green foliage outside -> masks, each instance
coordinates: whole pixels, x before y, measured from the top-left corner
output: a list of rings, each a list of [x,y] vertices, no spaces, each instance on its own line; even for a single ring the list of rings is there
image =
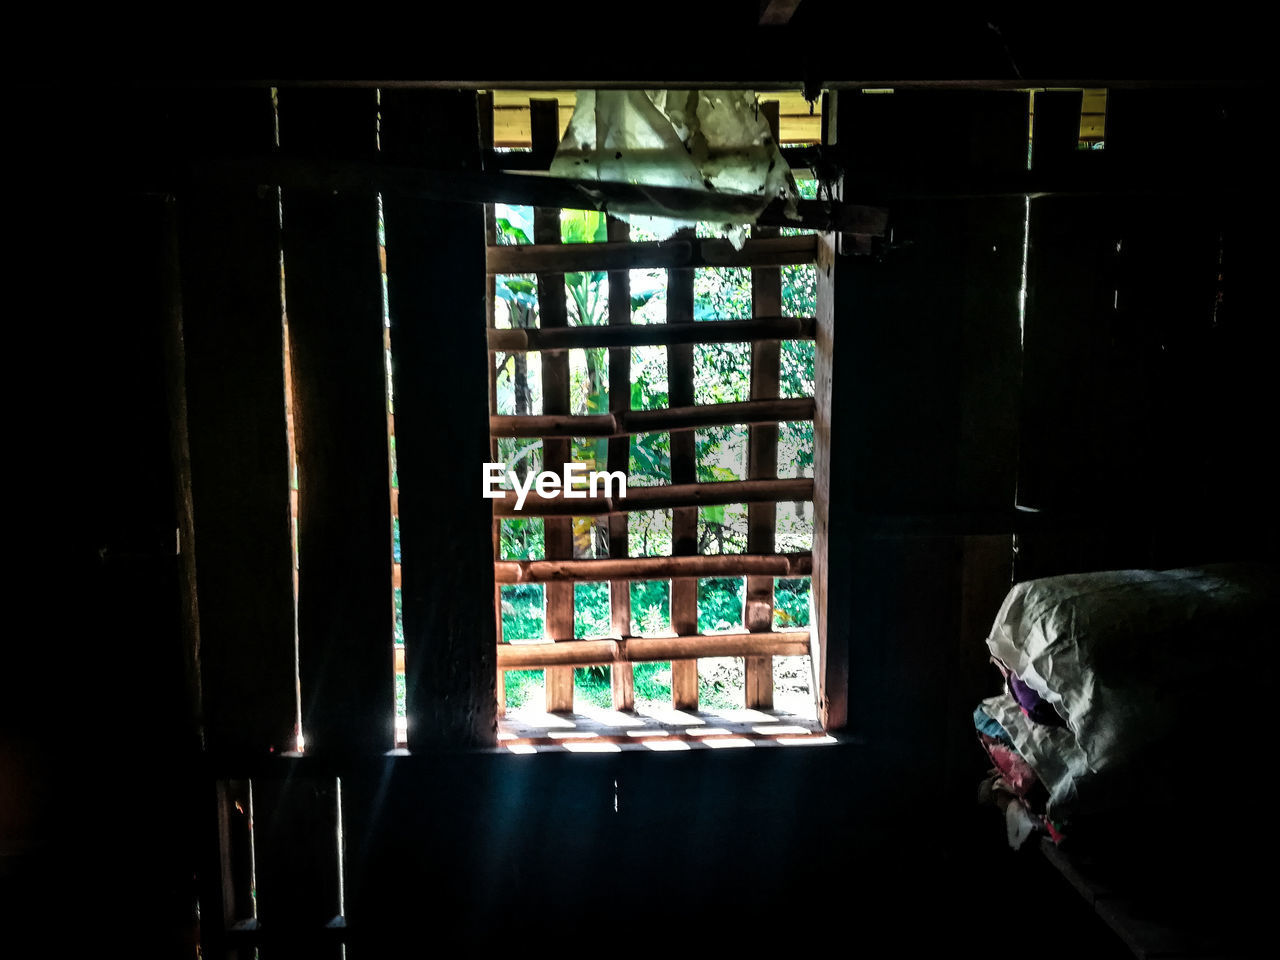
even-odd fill
[[[694,403],[718,403],[750,399],[750,346],[730,343],[694,347]],[[751,276],[748,268],[696,269],[694,320],[704,322],[751,317]],[[748,429],[742,424],[696,430],[695,441],[697,478],[703,482],[745,479]],[[522,415],[541,413],[540,355],[535,353],[495,356],[498,413]],[[700,633],[741,629],[746,586],[743,577],[699,580],[698,625]],[[570,351],[571,411],[577,415],[609,410],[607,349]],[[545,592],[540,584],[502,586],[503,640],[543,639]],[[631,409],[660,409],[669,406],[665,347],[635,347],[631,352]],[[702,553],[740,553],[746,551],[746,509],[742,504],[700,508],[697,539]],[[608,323],[609,297],[607,273],[566,274],[564,281],[569,324],[591,325]],[[496,277],[495,323],[501,328],[538,326],[537,279],[531,275]],[[631,583],[631,632],[637,635],[670,632],[670,581]],[[629,468],[630,485],[670,484],[670,434],[658,433],[632,437]],[[632,323],[666,323],[666,271],[632,270],[629,279]],[[606,582],[575,585],[575,635],[584,638],[611,634],[609,586]],[[814,395],[814,354],[812,341],[782,342],[779,391],[783,398]],[[671,511],[628,514],[629,553],[634,557],[671,554]],[[778,477],[813,476],[813,423],[780,423]],[[499,551],[502,559],[538,559],[544,556],[543,523],[540,518],[502,520]],[[816,270],[811,264],[782,269],[783,314],[808,317],[816,311]],[[808,626],[809,578],[775,580],[775,626],[785,629]],[[812,504],[779,504],[776,547],[781,553],[811,549]],[[708,669],[700,671],[700,702],[711,708],[741,705],[742,691],[730,688],[732,671],[707,661]],[[670,663],[634,664],[636,702],[670,703]],[[564,211],[561,221],[562,243],[602,242],[608,239],[605,218],[595,211]],[[510,438],[499,441],[499,457],[521,477],[541,469],[541,441]],[[609,666],[576,669],[575,683],[578,701],[606,708],[611,704]],[[542,705],[543,672],[507,671],[506,694],[508,708]],[[579,518],[574,521],[574,557],[607,557],[607,530],[602,520]],[[533,242],[531,209],[498,206],[498,243],[520,244]],[[571,443],[572,459],[605,468],[606,440],[582,438]],[[813,195],[813,184],[801,182],[801,195]],[[713,226],[700,225],[699,235],[716,235]],[[632,240],[650,239],[633,227]]]

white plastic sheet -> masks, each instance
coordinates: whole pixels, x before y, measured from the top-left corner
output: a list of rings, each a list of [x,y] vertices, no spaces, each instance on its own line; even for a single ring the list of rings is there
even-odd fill
[[[796,184],[751,90],[583,91],[578,92],[574,113],[550,169],[553,175],[580,180],[630,183],[645,186],[682,188],[708,195],[731,194],[752,199],[739,213],[727,216],[722,205],[690,203],[670,210],[670,216],[660,217],[624,212],[619,215],[664,237],[681,228],[703,220],[734,224],[729,238],[740,248],[750,226],[768,204],[779,198],[793,214],[797,195]]]
[[[1225,707],[1218,683],[1235,669],[1268,679],[1276,636],[1278,583],[1275,565],[1221,565],[1173,570],[1124,570],[1053,577],[1016,584],[1006,597],[987,641],[991,654],[1049,703],[1066,723],[1062,728],[1030,723],[1009,695],[983,701],[988,713],[1001,724],[1050,791],[1049,813],[1062,816],[1085,805],[1091,810],[1118,805],[1145,791],[1146,796],[1182,787],[1153,778],[1179,768],[1184,747],[1193,754],[1184,761],[1188,771],[1206,759],[1194,753],[1216,738],[1228,712],[1238,718],[1245,703]]]

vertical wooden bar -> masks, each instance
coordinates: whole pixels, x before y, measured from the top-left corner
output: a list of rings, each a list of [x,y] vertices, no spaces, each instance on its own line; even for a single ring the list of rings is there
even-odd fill
[[[283,199],[286,299],[289,320],[299,482],[299,582],[298,615],[303,721],[308,752],[378,753],[394,746],[392,610],[388,601],[392,573],[391,514],[381,276],[377,238],[377,199],[372,190],[328,193],[286,188]],[[376,155],[376,93],[368,89],[287,89],[279,94],[281,146],[285,153],[369,159]]]
[[[669,402],[672,407],[694,404],[693,377],[693,344],[667,346],[668,366]],[[679,635],[697,634],[698,579],[671,580],[671,627]],[[667,323],[687,323],[693,320],[694,292],[694,270],[690,268],[668,270]],[[671,480],[673,484],[696,482],[695,435],[692,430],[671,433],[670,444]],[[672,688],[673,706],[677,709],[698,709],[698,679],[696,659],[672,661]],[[698,509],[694,507],[673,509],[672,552],[674,556],[696,554]],[[695,231],[686,230],[676,234],[677,238],[692,239]]]
[[[837,577],[848,577],[853,571],[854,559],[845,512],[831,494],[832,470],[853,471],[843,443],[833,444],[844,439],[833,433],[835,354],[836,250],[839,239],[835,233],[819,234],[816,268],[817,273],[815,347],[814,468],[814,521],[812,545],[811,607],[811,659],[816,686],[815,695],[817,717],[826,731],[841,729],[848,723],[849,643],[851,608],[831,598],[828,586],[833,569]],[[826,147],[838,149],[840,93],[823,94],[823,137]],[[843,198],[843,182],[830,185],[838,200]]]
[[[630,408],[630,348],[616,348],[609,351],[609,392],[610,410],[615,414],[625,414]],[[629,272],[625,270],[609,272],[609,324],[614,325],[629,325],[631,321]],[[610,581],[611,629],[620,639],[631,636],[630,582],[625,580]],[[631,663],[615,663],[611,668],[612,703],[615,710],[629,710],[634,708],[634,669]],[[624,558],[628,555],[627,514],[620,514],[609,517],[609,557]],[[611,438],[608,443],[607,471],[620,471],[626,476],[629,472],[630,437]],[[610,217],[608,221],[608,239],[612,242],[628,242],[629,228],[626,223]]]
[[[814,486],[814,522],[812,546],[811,605],[811,656],[816,685],[815,696],[819,721],[827,731],[842,729],[848,722],[850,608],[831,597],[829,587],[833,569],[838,577],[847,577],[854,567],[848,530],[838,498],[832,500],[831,473],[836,464],[845,469],[848,460],[832,442],[841,439],[833,433],[835,353],[836,234],[830,233],[819,236],[817,267],[817,293],[815,347]],[[834,124],[831,112],[836,97],[829,97],[823,120]]]
[[[280,237],[275,192],[209,187],[182,193],[178,203],[183,340],[193,526],[182,553],[195,552],[205,744],[210,752],[260,756],[294,749],[297,711],[288,460],[285,413],[284,352],[279,273]],[[192,93],[182,102],[184,134],[192,147],[210,142],[228,150],[267,153],[273,144],[274,118],[269,90]]]
[[[485,165],[485,158],[494,147],[494,98],[491,90],[477,94],[476,105],[480,132],[481,166]],[[502,355],[489,355],[487,365],[489,384],[489,414],[497,414],[497,364]],[[495,328],[496,276],[486,274],[486,328]],[[497,239],[495,204],[485,204],[485,246],[496,245]],[[506,707],[505,686],[505,671],[496,669],[496,708],[498,717],[504,715]],[[501,607],[501,586],[494,584],[494,604],[496,641],[503,643],[503,629]],[[501,559],[501,520],[494,518],[492,534],[494,560]],[[491,437],[489,462],[499,462],[499,443],[497,437]]]
[[[752,399],[777,399],[779,392],[780,352],[781,343],[777,340],[757,340],[752,345],[750,379]],[[748,479],[774,478],[777,474],[778,427],[776,423],[750,427]],[[774,598],[774,581],[772,577],[746,577],[745,626],[749,632],[767,632],[772,629]],[[744,658],[744,703],[747,708],[771,709],[773,705],[773,658],[769,656]],[[754,267],[752,271],[752,312],[755,317],[781,315],[781,272],[779,267]],[[775,547],[776,503],[754,503],[748,505],[748,553],[772,553]],[[760,105],[776,141],[778,135],[778,101],[769,101]],[[777,229],[755,227],[752,236],[764,238],[778,235]]]
[[[411,750],[493,745],[496,737],[495,690],[489,679],[497,677],[493,568],[494,523],[490,503],[479,496],[476,471],[492,452],[486,419],[485,222],[480,207],[387,195],[384,202],[402,532],[402,596],[405,636],[408,742]],[[476,97],[470,92],[389,90],[382,96],[382,147],[388,163],[451,165],[470,172],[479,166]],[[436,499],[443,491],[454,505],[439,511]]]
[[[567,352],[542,352],[543,414],[570,414],[569,365]],[[571,640],[574,636],[574,586],[570,583],[551,583],[546,585],[546,630],[552,640]],[[567,326],[565,283],[563,273],[538,273],[537,280],[540,325],[544,328]],[[556,100],[531,100],[531,126],[534,154],[550,158],[559,139],[558,104]],[[545,670],[546,708],[548,712],[570,712],[573,708],[573,687],[574,671],[572,667],[552,667]],[[545,556],[549,559],[572,559],[572,518],[544,518]],[[559,208],[534,208],[534,243],[545,244],[559,243],[561,238]],[[543,439],[543,470],[558,472],[569,458],[570,442],[565,439]]]

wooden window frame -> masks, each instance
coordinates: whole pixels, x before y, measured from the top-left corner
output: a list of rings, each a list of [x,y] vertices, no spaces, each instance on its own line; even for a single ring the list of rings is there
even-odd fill
[[[495,501],[493,524],[498,713],[505,713],[505,671],[516,669],[545,669],[546,712],[572,712],[574,667],[610,665],[614,710],[634,709],[633,663],[663,660],[672,662],[672,706],[679,711],[698,709],[698,657],[743,656],[746,708],[773,708],[773,656],[811,654],[817,618],[804,630],[773,629],[774,577],[813,576],[817,546],[798,554],[774,553],[776,504],[789,501],[814,501],[816,529],[816,478],[777,479],[778,422],[817,420],[815,398],[779,399],[780,340],[818,338],[818,318],[781,316],[781,266],[818,263],[822,239],[816,234],[782,237],[776,228],[757,228],[740,252],[724,240],[695,238],[689,230],[663,242],[630,242],[626,224],[609,217],[607,243],[560,246],[559,209],[536,208],[533,245],[497,246],[491,205],[487,230],[488,353],[540,351],[545,400],[542,415],[501,416],[496,409],[496,373],[490,360],[490,442],[494,461],[498,461],[498,437],[543,438],[545,469],[560,470],[572,437],[608,437],[608,470],[627,473],[630,436],[655,431],[672,432],[671,485],[628,488],[626,498],[591,497],[569,501],[530,494],[518,513],[512,492]],[[751,344],[751,393],[748,401],[708,405],[693,404],[693,346],[721,342]],[[697,267],[749,267],[752,271],[752,320],[693,322],[693,275]],[[749,430],[747,480],[697,483],[692,432],[700,426],[746,424]],[[595,417],[568,414],[568,349],[609,348],[610,412]],[[743,630],[724,635],[697,632],[697,577],[742,576],[747,580]],[[502,642],[501,586],[516,583],[547,584],[546,642]],[[749,515],[746,554],[705,556],[696,554],[696,525],[699,506],[745,503]],[[630,347],[659,344],[668,347],[670,408],[643,412],[630,409]],[[608,326],[568,327],[563,296],[565,272],[608,270],[610,305]],[[514,273],[537,274],[541,325],[533,330],[495,328],[494,277]],[[671,636],[632,636],[629,583],[639,579],[671,579]],[[643,267],[667,269],[668,313],[666,324],[631,326],[628,270]],[[672,557],[628,558],[626,520],[628,511],[672,509]],[[574,636],[574,583],[609,582],[612,637],[585,639]],[[501,522],[510,517],[544,517],[546,560],[503,560],[499,554]],[[556,99],[532,99],[529,104],[534,165],[548,164],[559,138],[560,110]],[[609,517],[609,559],[573,559],[569,524],[580,516]],[[778,136],[778,103],[768,101],[762,109]],[[481,97],[480,115],[492,117],[492,93]]]

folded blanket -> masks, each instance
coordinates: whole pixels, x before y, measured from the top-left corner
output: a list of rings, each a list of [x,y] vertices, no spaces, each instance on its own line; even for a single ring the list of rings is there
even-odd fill
[[[1025,716],[1016,700],[1007,693],[982,701],[981,709],[989,718],[1000,726],[1017,752],[1031,767],[1049,795],[1044,813],[1060,822],[1069,816],[1076,797],[1076,780],[1088,772],[1085,759],[1070,731],[1063,727],[1034,724]]]

